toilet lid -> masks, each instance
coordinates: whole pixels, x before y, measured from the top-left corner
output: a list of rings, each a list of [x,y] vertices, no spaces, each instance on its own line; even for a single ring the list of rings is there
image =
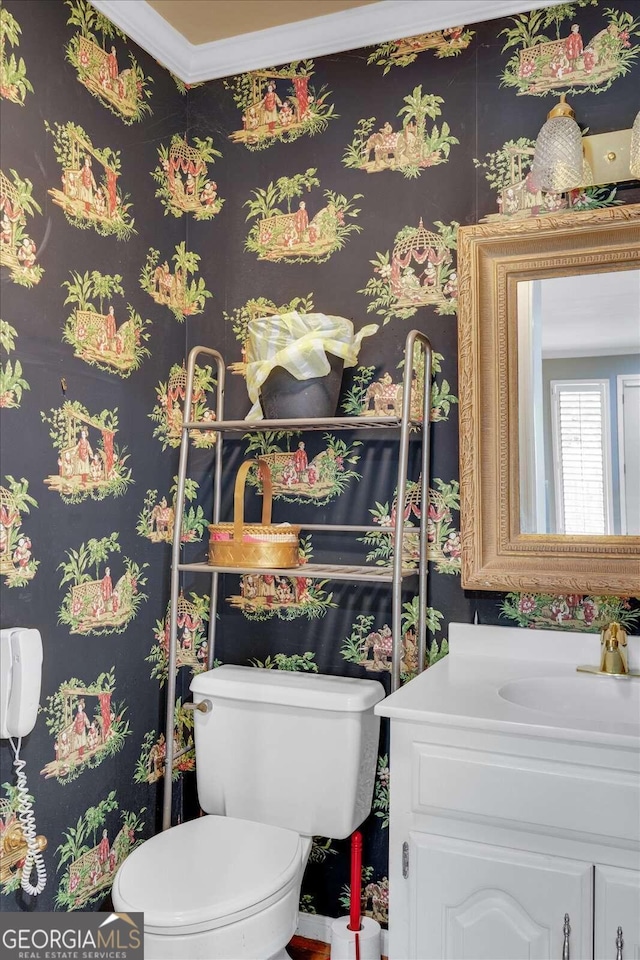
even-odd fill
[[[208,815],[174,827],[151,838],[133,851],[120,868],[114,882],[114,903],[119,911],[143,912],[145,929],[162,928],[157,932],[169,934],[169,928],[179,927],[182,934],[194,926],[209,929],[236,920],[262,909],[265,901],[294,880],[301,866],[302,850],[300,834],[287,829],[234,818]]]

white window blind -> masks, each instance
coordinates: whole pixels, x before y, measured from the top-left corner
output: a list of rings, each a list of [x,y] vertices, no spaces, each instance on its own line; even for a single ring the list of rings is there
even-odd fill
[[[607,380],[574,380],[570,381],[551,381],[552,420],[555,478],[556,519],[558,532],[571,535],[607,535],[611,528],[611,513],[609,385]]]

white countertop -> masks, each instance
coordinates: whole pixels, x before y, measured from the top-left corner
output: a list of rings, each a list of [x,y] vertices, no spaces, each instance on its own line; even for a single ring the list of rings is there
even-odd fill
[[[614,678],[575,673],[577,664],[599,665],[600,635],[520,628],[451,623],[449,631],[450,654],[376,705],[376,714],[397,720],[490,730],[535,737],[603,743],[640,750],[640,712],[631,711],[632,722],[604,721],[597,716],[597,708],[588,696],[577,706],[555,713],[523,706],[505,699],[497,691],[510,681],[528,678],[549,677],[584,678],[585,693],[593,689],[592,684],[614,684],[610,689],[613,696],[635,701],[638,692],[630,686],[640,684],[640,678]],[[628,638],[629,668],[640,668],[640,636]]]

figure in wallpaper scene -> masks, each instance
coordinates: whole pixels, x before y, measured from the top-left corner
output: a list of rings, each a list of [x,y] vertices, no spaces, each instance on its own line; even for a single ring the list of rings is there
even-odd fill
[[[62,208],[69,223],[80,229],[88,229],[92,226],[100,236],[114,235],[120,240],[126,240],[136,233],[130,211],[131,203],[127,202],[128,195],[123,195],[118,185],[121,170],[120,151],[106,147],[102,149],[95,148],[83,128],[71,121],[63,125],[56,122],[52,126],[45,120],[45,128],[53,136],[55,156],[62,168],[61,187],[47,190],[55,203]]]
[[[184,363],[172,365],[167,382],[160,382],[156,388],[157,401],[149,416],[156,424],[152,435],[159,439],[164,450],[168,447],[176,448],[180,446],[183,417],[182,403],[186,396],[186,368]],[[196,366],[195,371],[191,410],[192,422],[204,420],[215,420],[215,413],[207,404],[207,394],[213,391],[217,382],[209,365],[202,367]],[[192,430],[189,435],[195,448],[209,448],[215,445],[216,433],[212,431]]]
[[[441,115],[442,97],[431,94],[423,94],[421,84],[404,98],[404,104],[396,115],[402,118],[400,129],[394,129],[393,123],[387,119],[380,126],[375,117],[359,120],[351,144],[346,148],[342,161],[346,167],[364,170],[369,174],[386,170],[399,170],[406,178],[413,179],[421,175],[422,169],[446,162],[452,145],[460,143],[451,133],[448,123],[444,120],[440,128],[435,124],[429,132],[426,124],[427,116],[433,120]]]
[[[0,364],[0,408],[19,408],[22,398],[23,391],[31,389],[23,375],[23,369],[21,363],[16,357],[13,362],[9,357],[6,363]],[[15,343],[18,335],[16,329],[6,321],[0,319],[0,349],[8,354],[15,350]]]
[[[174,713],[174,758],[172,768],[172,780],[177,782],[181,773],[195,770],[195,756],[193,734],[194,719],[193,712],[183,709],[181,698],[177,698]],[[145,734],[133,778],[134,783],[155,783],[164,776],[166,760],[166,742],[164,733],[158,734],[153,730]]]
[[[26,75],[26,65],[22,57],[17,58],[13,50],[9,53],[7,45],[12,48],[17,48],[20,42],[21,28],[15,18],[3,7],[0,11],[0,99],[6,99],[15,104],[24,105],[27,93],[33,93],[33,87]]]
[[[308,168],[305,173],[287,177],[283,176],[269,183],[267,189],[259,188],[253,191],[254,199],[247,200],[244,205],[249,209],[246,219],[255,221],[247,237],[245,248],[258,254],[258,259],[279,262],[283,260],[290,263],[325,262],[335,252],[343,248],[350,234],[361,232],[362,228],[357,224],[345,222],[346,218],[356,219],[360,212],[353,202],[362,198],[363,194],[356,194],[350,199],[329,189],[323,191],[324,205],[314,193],[312,201],[297,199],[320,185],[316,168]],[[286,200],[286,212],[278,205]]]
[[[365,288],[358,291],[373,300],[367,305],[367,312],[375,312],[386,324],[393,319],[409,319],[415,315],[419,307],[433,306],[438,315],[455,315],[457,310],[457,275],[453,252],[456,248],[457,222],[446,223],[435,221],[436,233],[425,228],[421,217],[417,227],[404,226],[396,235],[393,250],[384,253],[376,252],[376,259],[369,261],[373,266],[375,276],[368,280]]]
[[[10,169],[11,181],[0,169],[0,265],[8,267],[13,281],[22,286],[31,287],[39,282],[45,270],[37,262],[37,245],[26,230],[27,218],[42,213],[41,207],[32,195],[33,185],[28,178],[22,179],[15,170]]]
[[[393,635],[388,623],[384,623],[382,627],[375,627],[376,616],[360,614],[352,625],[352,633],[342,642],[341,655],[347,661],[362,667],[368,672],[376,673],[385,672],[391,673],[392,667]],[[402,614],[402,637],[401,682],[407,682],[417,674],[418,668],[417,645],[417,632],[419,615],[418,598],[414,597],[412,601],[404,603]],[[441,640],[440,646],[434,636],[427,654],[427,661],[425,666],[429,666],[446,654],[448,647],[446,639]],[[432,635],[440,630],[440,622],[445,615],[429,606],[425,612],[427,629]]]
[[[447,484],[438,478],[433,478],[434,487],[429,489],[429,503],[427,519],[427,560],[435,564],[437,573],[459,575],[461,567],[461,546],[459,530],[454,527],[452,511],[460,511],[459,483],[454,480]],[[396,516],[396,502],[395,494],[391,505],[376,502],[375,507],[369,510],[374,522],[382,527],[381,532],[373,531],[365,534],[359,541],[373,548],[367,554],[365,561],[388,567],[392,562],[394,542],[393,528]],[[407,483],[404,516],[405,523],[409,525],[420,520],[421,513],[420,492],[420,481]],[[403,567],[412,569],[420,563],[418,536],[408,535],[403,538]]]
[[[0,798],[0,892],[5,896],[20,890],[22,871],[28,850],[19,814],[20,802],[17,785],[6,782],[1,785],[4,793]],[[45,850],[48,844],[47,837],[40,833],[35,836],[36,848],[39,852]],[[34,798],[31,794],[27,794],[28,801],[33,804]],[[33,807],[36,819],[38,815],[37,807]]]
[[[124,297],[121,274],[104,275],[94,270],[81,275],[76,271],[71,272],[72,280],[62,282],[68,291],[64,304],[73,304],[75,308],[66,320],[62,339],[75,348],[74,354],[86,362],[125,378],[140,367],[144,358],[151,355],[145,344],[151,335],[145,329],[152,322],[147,319],[143,320],[130,304],[126,305],[126,319],[121,319],[124,308],[118,297]]]
[[[187,316],[195,315],[203,312],[206,299],[212,296],[211,292],[206,288],[204,279],[200,277],[196,280],[194,276],[189,283],[189,276],[196,274],[199,269],[200,255],[186,250],[186,243],[183,241],[175,247],[175,252],[172,257],[173,271],[166,257],[160,264],[161,256],[160,251],[151,247],[140,276],[140,285],[152,298],[157,303],[167,306],[179,322],[183,322]]]
[[[0,575],[5,577],[5,585],[9,587],[23,587],[35,576],[39,561],[33,558],[32,543],[27,533],[22,529],[22,515],[30,512],[30,508],[38,506],[37,501],[28,493],[29,483],[24,477],[18,480],[8,475],[4,478],[8,486],[0,486]]]
[[[632,14],[607,7],[603,10],[603,27],[593,35],[582,35],[579,19],[580,9],[593,4],[593,0],[575,0],[569,3],[521,14],[510,19],[512,25],[502,30],[500,35],[506,38],[502,52],[515,50],[502,72],[501,79],[504,86],[516,88],[518,95],[531,95],[542,96],[550,92],[575,94],[587,91],[597,93],[607,90],[617,78],[626,74],[637,59],[639,46],[633,37],[640,37],[640,18],[634,18]]]
[[[634,630],[640,618],[640,611],[631,609],[628,598],[568,595],[525,594],[511,593],[506,595],[501,607],[501,616],[515,622],[518,626],[545,629],[561,629],[573,631],[584,631],[598,633],[611,622],[616,621],[627,629]]]
[[[59,493],[66,504],[78,503],[90,497],[95,500],[102,500],[109,496],[122,496],[133,481],[130,470],[126,464],[130,456],[114,442],[118,429],[117,408],[92,415],[77,401],[67,401],[61,407],[52,409],[48,415],[41,411],[42,422],[49,425],[49,435],[54,449],[58,452],[56,473],[45,478],[44,483],[51,489]]]
[[[194,676],[207,669],[208,648],[207,631],[207,624],[209,620],[210,598],[206,595],[201,596],[191,591],[188,598],[181,592],[178,602],[177,627],[177,649],[176,670],[186,666]],[[168,675],[168,661],[170,638],[170,604],[168,604],[165,616],[162,620],[157,620],[154,632],[155,642],[145,660],[152,665],[151,678],[159,680],[161,687],[166,682]]]
[[[174,476],[169,495],[159,498],[157,489],[147,491],[141,513],[136,527],[137,533],[154,543],[172,543],[175,513],[175,499],[177,491],[177,476]],[[188,476],[185,480],[185,500],[192,505],[184,507],[181,542],[186,543],[200,542],[208,525],[202,506],[192,501],[197,501],[199,484]]]
[[[352,480],[357,482],[362,476],[351,468],[357,464],[360,458],[355,449],[363,445],[359,440],[348,443],[325,432],[323,439],[325,446],[316,453],[307,449],[307,442],[300,439],[300,435],[284,431],[271,431],[243,435],[246,442],[245,457],[258,459],[268,465],[271,476],[273,498],[293,503],[308,503],[322,506],[339,496],[346,490]],[[251,470],[247,483],[261,487],[256,471]]]
[[[224,87],[230,91],[241,114],[242,127],[230,135],[231,140],[242,143],[250,150],[264,150],[277,141],[288,143],[305,134],[312,136],[325,130],[330,119],[335,117],[334,106],[328,102],[329,93],[324,85],[317,90],[310,82],[314,72],[313,60],[301,60],[280,67],[253,71],[223,80]]]
[[[120,560],[114,556],[121,552],[118,533],[114,532],[100,539],[92,538],[77,549],[66,550],[68,560],[60,563],[57,568],[62,571],[60,587],[70,584],[59,611],[58,622],[68,626],[70,633],[102,635],[124,632],[129,623],[137,615],[140,605],[149,598],[139,589],[148,583],[144,571],[148,564],[139,564],[124,555]]]
[[[170,213],[179,218],[185,213],[192,213],[195,220],[205,220],[213,218],[220,210],[224,202],[218,195],[218,185],[209,175],[208,165],[223,155],[213,148],[213,140],[210,136],[203,139],[193,137],[194,146],[189,145],[184,135],[174,134],[169,148],[162,144],[158,149],[159,163],[150,176],[160,185],[155,194],[161,201],[165,209],[165,214]]]
[[[125,810],[120,810],[115,789],[79,817],[77,823],[64,832],[64,840],[56,850],[59,855],[57,871],[62,875],[55,900],[56,909],[67,911],[80,910],[104,898],[106,891],[111,888],[117,869],[130,853],[141,841],[139,835],[144,827],[143,815],[146,808],[142,808],[138,814]],[[120,816],[111,816],[118,810]]]
[[[128,721],[123,720],[127,707],[112,699],[116,687],[115,670],[113,666],[110,671],[100,674],[94,682],[88,685],[74,677],[62,683],[54,694],[48,697],[43,711],[46,725],[53,740],[54,759],[48,762],[40,772],[46,779],[55,778],[62,784],[66,784],[77,778],[84,770],[97,767],[106,758],[116,755],[122,748],[126,738],[131,732]]]
[[[149,87],[152,78],[146,76],[132,54],[128,52],[128,66],[122,67],[123,54],[118,52],[112,40],[116,39],[127,42],[127,36],[86,0],[64,0],[71,13],[66,23],[79,28],[66,46],[66,58],[77,70],[78,80],[113,113],[128,125],[153,112],[147,102],[151,95]]]
[[[383,75],[387,74],[392,66],[405,67],[411,64],[416,60],[419,53],[428,50],[434,50],[436,58],[442,58],[456,56],[469,46],[475,32],[462,26],[457,26],[441,30],[434,31],[396,40],[386,42],[377,47],[368,56],[367,63],[383,67]]]
[[[616,201],[616,186],[589,186],[562,193],[541,190],[531,175],[531,167],[536,141],[523,137],[505,142],[500,150],[487,154],[483,161],[474,159],[475,168],[484,170],[484,175],[492,190],[496,190],[498,212],[481,217],[481,221],[521,219],[564,211],[586,210],[613,205]]]
[[[312,557],[311,535],[300,537],[301,576],[289,577],[267,574],[248,574],[240,577],[239,594],[226,598],[232,607],[238,608],[247,619],[253,621],[265,621],[273,618],[288,621],[303,617],[312,620],[325,616],[329,608],[338,606],[332,599],[334,594],[326,592],[324,588],[329,581],[304,576],[304,563],[308,563]]]

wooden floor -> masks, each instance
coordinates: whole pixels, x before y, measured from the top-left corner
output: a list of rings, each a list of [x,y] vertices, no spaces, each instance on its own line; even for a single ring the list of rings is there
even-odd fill
[[[293,960],[328,960],[331,950],[330,945],[325,943],[296,936],[286,948]]]
[[[293,960],[329,960],[331,951],[330,945],[325,943],[296,936],[287,947],[287,949]],[[383,956],[381,960],[387,960]]]

